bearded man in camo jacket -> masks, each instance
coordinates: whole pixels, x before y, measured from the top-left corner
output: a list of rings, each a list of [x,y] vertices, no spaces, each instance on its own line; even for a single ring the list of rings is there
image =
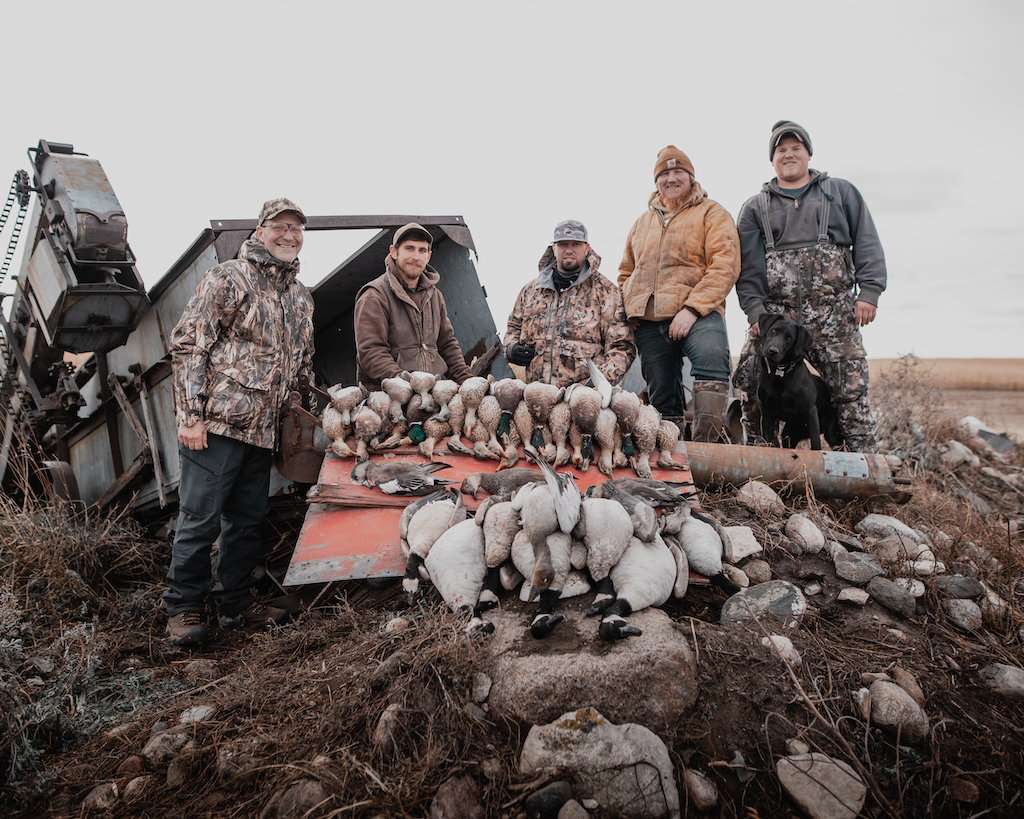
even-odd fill
[[[563,387],[589,381],[588,359],[592,361],[613,385],[623,378],[637,354],[632,331],[626,320],[618,288],[598,272],[601,259],[589,246],[586,228],[578,221],[566,220],[555,228],[552,244],[547,247],[538,264],[540,275],[522,289],[508,319],[503,345],[506,358],[512,363],[526,367],[526,382],[542,381]]]
[[[281,198],[264,203],[255,233],[242,245],[238,257],[207,270],[173,332],[171,342],[181,473],[179,487],[180,508],[164,600],[168,615],[167,635],[173,645],[192,646],[203,644],[209,635],[204,620],[205,601],[211,593],[211,544],[219,542],[216,572],[218,583],[212,594],[220,614],[239,617],[250,626],[264,628],[285,622],[289,612],[264,605],[252,597],[251,586],[261,541],[260,530],[267,503],[272,461],[277,442],[280,413],[300,375],[310,376],[313,350],[313,301],[306,287],[296,279],[306,217],[292,201]]]
[[[828,384],[845,447],[855,452],[877,452],[877,426],[870,412],[868,367],[860,329],[875,319],[879,296],[886,286],[887,276],[884,254],[871,215],[859,191],[848,181],[808,168],[813,149],[807,130],[787,119],[774,124],[769,143],[769,157],[778,175],[742,206],[737,222],[741,248],[741,269],[735,292],[751,326],[733,376],[733,385],[744,392],[743,421],[749,443],[761,438],[760,409],[756,400],[758,372],[759,318],[768,313],[780,313],[804,326],[814,342],[806,357]]]

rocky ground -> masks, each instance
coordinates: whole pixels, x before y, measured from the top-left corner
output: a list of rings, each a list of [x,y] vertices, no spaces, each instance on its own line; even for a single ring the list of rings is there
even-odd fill
[[[942,412],[942,398],[908,364],[874,390],[887,447],[913,482],[914,499],[902,506],[880,501],[828,503],[778,487],[781,506],[759,506],[735,488],[705,489],[701,504],[727,526],[748,527],[759,550],[734,561],[750,583],[751,612],[715,587],[692,585],[683,598],[637,616],[645,635],[611,645],[598,639],[586,597],[563,602],[566,618],[544,642],[528,637],[529,608],[510,595],[493,614],[495,634],[473,639],[431,592],[410,609],[398,589],[351,582],[331,601],[291,598],[288,604],[307,607],[292,626],[256,635],[225,624],[201,653],[173,650],[163,641],[158,582],[170,547],[126,518],[77,521],[52,510],[7,500],[0,516],[0,813],[11,816],[320,817],[716,816],[1012,817],[1024,813],[1024,694],[1021,683],[1024,582],[1024,445],[1001,456]],[[287,555],[289,533],[282,523],[275,552]]]

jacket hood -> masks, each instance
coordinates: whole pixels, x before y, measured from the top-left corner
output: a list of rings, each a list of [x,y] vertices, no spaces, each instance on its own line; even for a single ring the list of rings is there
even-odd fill
[[[402,293],[406,290],[404,281],[398,269],[395,261],[389,253],[385,258],[385,269],[400,287]],[[440,277],[439,272],[427,263],[421,276],[421,282],[425,281],[426,287],[432,287],[438,284]]]
[[[692,183],[690,194],[684,202],[680,210],[699,204],[707,198],[707,194],[698,182],[694,179]],[[664,216],[677,211],[669,211],[666,207],[660,196],[659,192],[656,189],[649,199],[648,203],[648,207],[652,210]]]
[[[243,244],[238,253],[238,258],[248,261],[262,271],[267,278],[276,283],[288,284],[295,279],[299,270],[299,259],[297,258],[286,264],[270,254],[254,233]]]
[[[552,279],[556,264],[552,246],[548,245],[538,263],[539,276],[537,282],[539,286],[555,289]],[[601,261],[601,257],[591,247],[588,252],[585,269],[578,276],[575,283],[580,283],[598,272]]]
[[[792,189],[781,188],[778,184],[778,178],[776,177],[762,185],[762,191],[783,195],[792,196]],[[807,187],[820,183],[829,178],[828,172],[821,172],[814,169],[809,169],[810,176],[810,180]],[[829,200],[834,198],[829,194]]]

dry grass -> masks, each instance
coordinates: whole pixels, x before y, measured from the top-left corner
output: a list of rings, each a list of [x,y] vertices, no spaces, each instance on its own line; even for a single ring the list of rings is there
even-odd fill
[[[941,359],[917,359],[923,371],[928,373],[937,387],[941,389],[972,389],[1019,391],[1024,390],[1024,359]],[[873,387],[893,369],[899,369],[908,356],[895,359],[869,359],[869,368]]]

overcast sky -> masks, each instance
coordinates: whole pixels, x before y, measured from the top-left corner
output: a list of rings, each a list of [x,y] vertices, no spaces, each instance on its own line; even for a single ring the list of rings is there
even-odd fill
[[[71,143],[103,164],[128,218],[130,241],[147,287],[155,283],[213,219],[254,218],[265,198],[290,196],[310,215],[409,213],[464,216],[479,251],[478,270],[500,333],[520,287],[530,279],[555,224],[568,217],[584,221],[607,276],[614,281],[628,229],[646,207],[657,150],[670,143],[687,152],[704,189],[734,215],[773,173],[766,151],[771,124],[785,117],[806,127],[814,145],[811,166],[853,182],[867,199],[885,249],[890,282],[864,340],[870,357],[1024,357],[1024,204],[1024,85],[1024,4],[1017,2],[667,2],[177,2],[9,2],[0,10],[4,63],[0,174],[30,169],[26,149],[42,140]],[[304,282],[314,285],[366,238],[310,233],[302,257]],[[747,323],[732,294],[726,311],[732,352],[738,354]]]

